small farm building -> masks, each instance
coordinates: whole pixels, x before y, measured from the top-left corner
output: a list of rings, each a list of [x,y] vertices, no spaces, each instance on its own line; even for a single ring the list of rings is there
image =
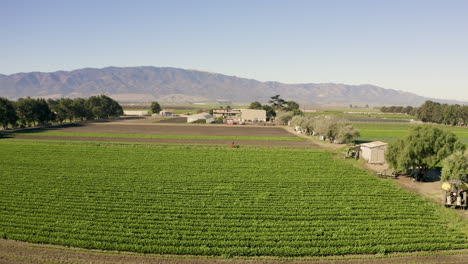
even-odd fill
[[[125,110],[124,111],[124,115],[129,116],[145,116],[149,115],[149,111],[145,110],[141,111]]]
[[[173,116],[173,112],[167,111],[160,111],[159,115],[160,114],[162,116]]]
[[[213,122],[215,120],[213,116],[209,114],[205,113],[200,113],[202,114],[196,114],[187,116],[187,123],[191,123],[196,121],[199,120],[206,120],[206,122],[207,124]]]
[[[247,123],[266,122],[266,111],[264,110],[250,109],[217,109],[212,111],[215,118],[223,117],[224,118],[234,124],[241,123]]]
[[[213,110],[213,112],[214,117],[217,118],[222,117],[226,119],[232,119],[236,121],[239,121],[241,112],[239,109],[217,109]]]
[[[385,152],[387,149],[388,144],[384,142],[376,141],[374,142],[373,142],[361,144],[361,157],[366,160],[370,163],[384,163],[385,161]]]

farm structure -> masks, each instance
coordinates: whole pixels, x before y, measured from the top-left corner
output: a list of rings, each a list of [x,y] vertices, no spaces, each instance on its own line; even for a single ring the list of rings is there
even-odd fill
[[[215,118],[224,117],[222,118],[229,120],[233,120],[230,122],[237,123],[247,123],[266,122],[266,111],[264,110],[250,109],[217,109],[212,111]]]
[[[241,112],[240,109],[217,109],[213,110],[213,115],[215,118],[219,118],[221,117],[225,119],[229,119],[238,120],[240,119]]]
[[[240,122],[266,122],[266,112],[265,110],[249,109],[240,109],[241,113],[240,118]]]
[[[145,116],[149,115],[149,111],[145,110],[141,111],[129,110],[124,110],[124,115],[129,116]]]
[[[167,111],[160,111],[159,115],[162,116],[173,116],[174,115],[173,112]]]
[[[206,122],[207,124],[212,122],[214,121],[214,117],[212,115],[205,113],[201,113],[203,114],[196,114],[187,116],[187,123],[191,123],[196,121],[199,120],[206,120]]]
[[[372,142],[361,144],[361,157],[366,160],[370,163],[385,163],[385,151],[387,150],[388,144],[384,142],[378,141],[374,141],[376,142]]]

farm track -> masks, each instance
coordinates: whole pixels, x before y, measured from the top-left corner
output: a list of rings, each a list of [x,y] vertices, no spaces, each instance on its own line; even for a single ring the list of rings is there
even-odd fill
[[[81,263],[136,263],[140,264],[155,263],[161,263],[165,264],[180,263],[187,264],[191,263],[198,264],[219,263],[232,264],[230,263],[243,264],[278,264],[282,263],[299,264],[309,263],[314,264],[361,264],[365,263],[374,264],[419,263],[425,263],[429,264],[434,263],[449,264],[447,263],[460,264],[465,263],[468,256],[467,250],[441,252],[441,255],[427,255],[429,256],[395,254],[394,256],[372,256],[374,255],[362,256],[328,257],[307,259],[305,258],[299,258],[291,260],[278,260],[265,258],[239,259],[225,259],[213,257],[182,256],[170,255],[139,254],[137,253],[95,250],[91,250],[44,244],[38,244],[9,240],[0,239],[0,263],[10,263],[14,264],[25,263],[33,264],[46,263],[80,264]]]

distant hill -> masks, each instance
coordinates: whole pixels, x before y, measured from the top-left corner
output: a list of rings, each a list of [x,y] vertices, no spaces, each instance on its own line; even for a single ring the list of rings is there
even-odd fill
[[[101,69],[87,68],[70,71],[60,71],[48,73],[36,72],[0,75],[0,97],[7,97],[13,99],[30,96],[35,97],[57,98],[64,97],[86,97],[99,94],[106,94],[121,102],[149,102],[155,100],[165,103],[214,102],[218,100],[226,100],[236,103],[248,103],[254,101],[266,102],[270,96],[277,94],[287,100],[295,100],[301,104],[322,106],[327,105],[394,105],[410,105],[417,106],[428,100],[450,103],[465,103],[460,102],[427,98],[411,93],[388,89],[370,85],[351,85],[328,83],[287,84],[276,82],[262,82],[255,80],[196,70],[191,70],[176,68],[143,66],[145,67],[109,67]]]

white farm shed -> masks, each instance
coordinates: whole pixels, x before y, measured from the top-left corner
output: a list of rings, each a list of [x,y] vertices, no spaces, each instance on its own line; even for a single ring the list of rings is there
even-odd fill
[[[376,141],[372,142],[361,144],[361,157],[366,160],[370,163],[384,163],[385,161],[385,152],[387,149],[388,144],[384,142]]]
[[[124,115],[129,116],[145,116],[149,115],[149,111],[146,110],[142,111],[125,110],[124,111]]]
[[[196,114],[187,116],[187,123],[191,123],[202,119],[206,120],[207,125],[215,120],[213,116],[209,114],[205,113],[201,113],[203,114]]]

